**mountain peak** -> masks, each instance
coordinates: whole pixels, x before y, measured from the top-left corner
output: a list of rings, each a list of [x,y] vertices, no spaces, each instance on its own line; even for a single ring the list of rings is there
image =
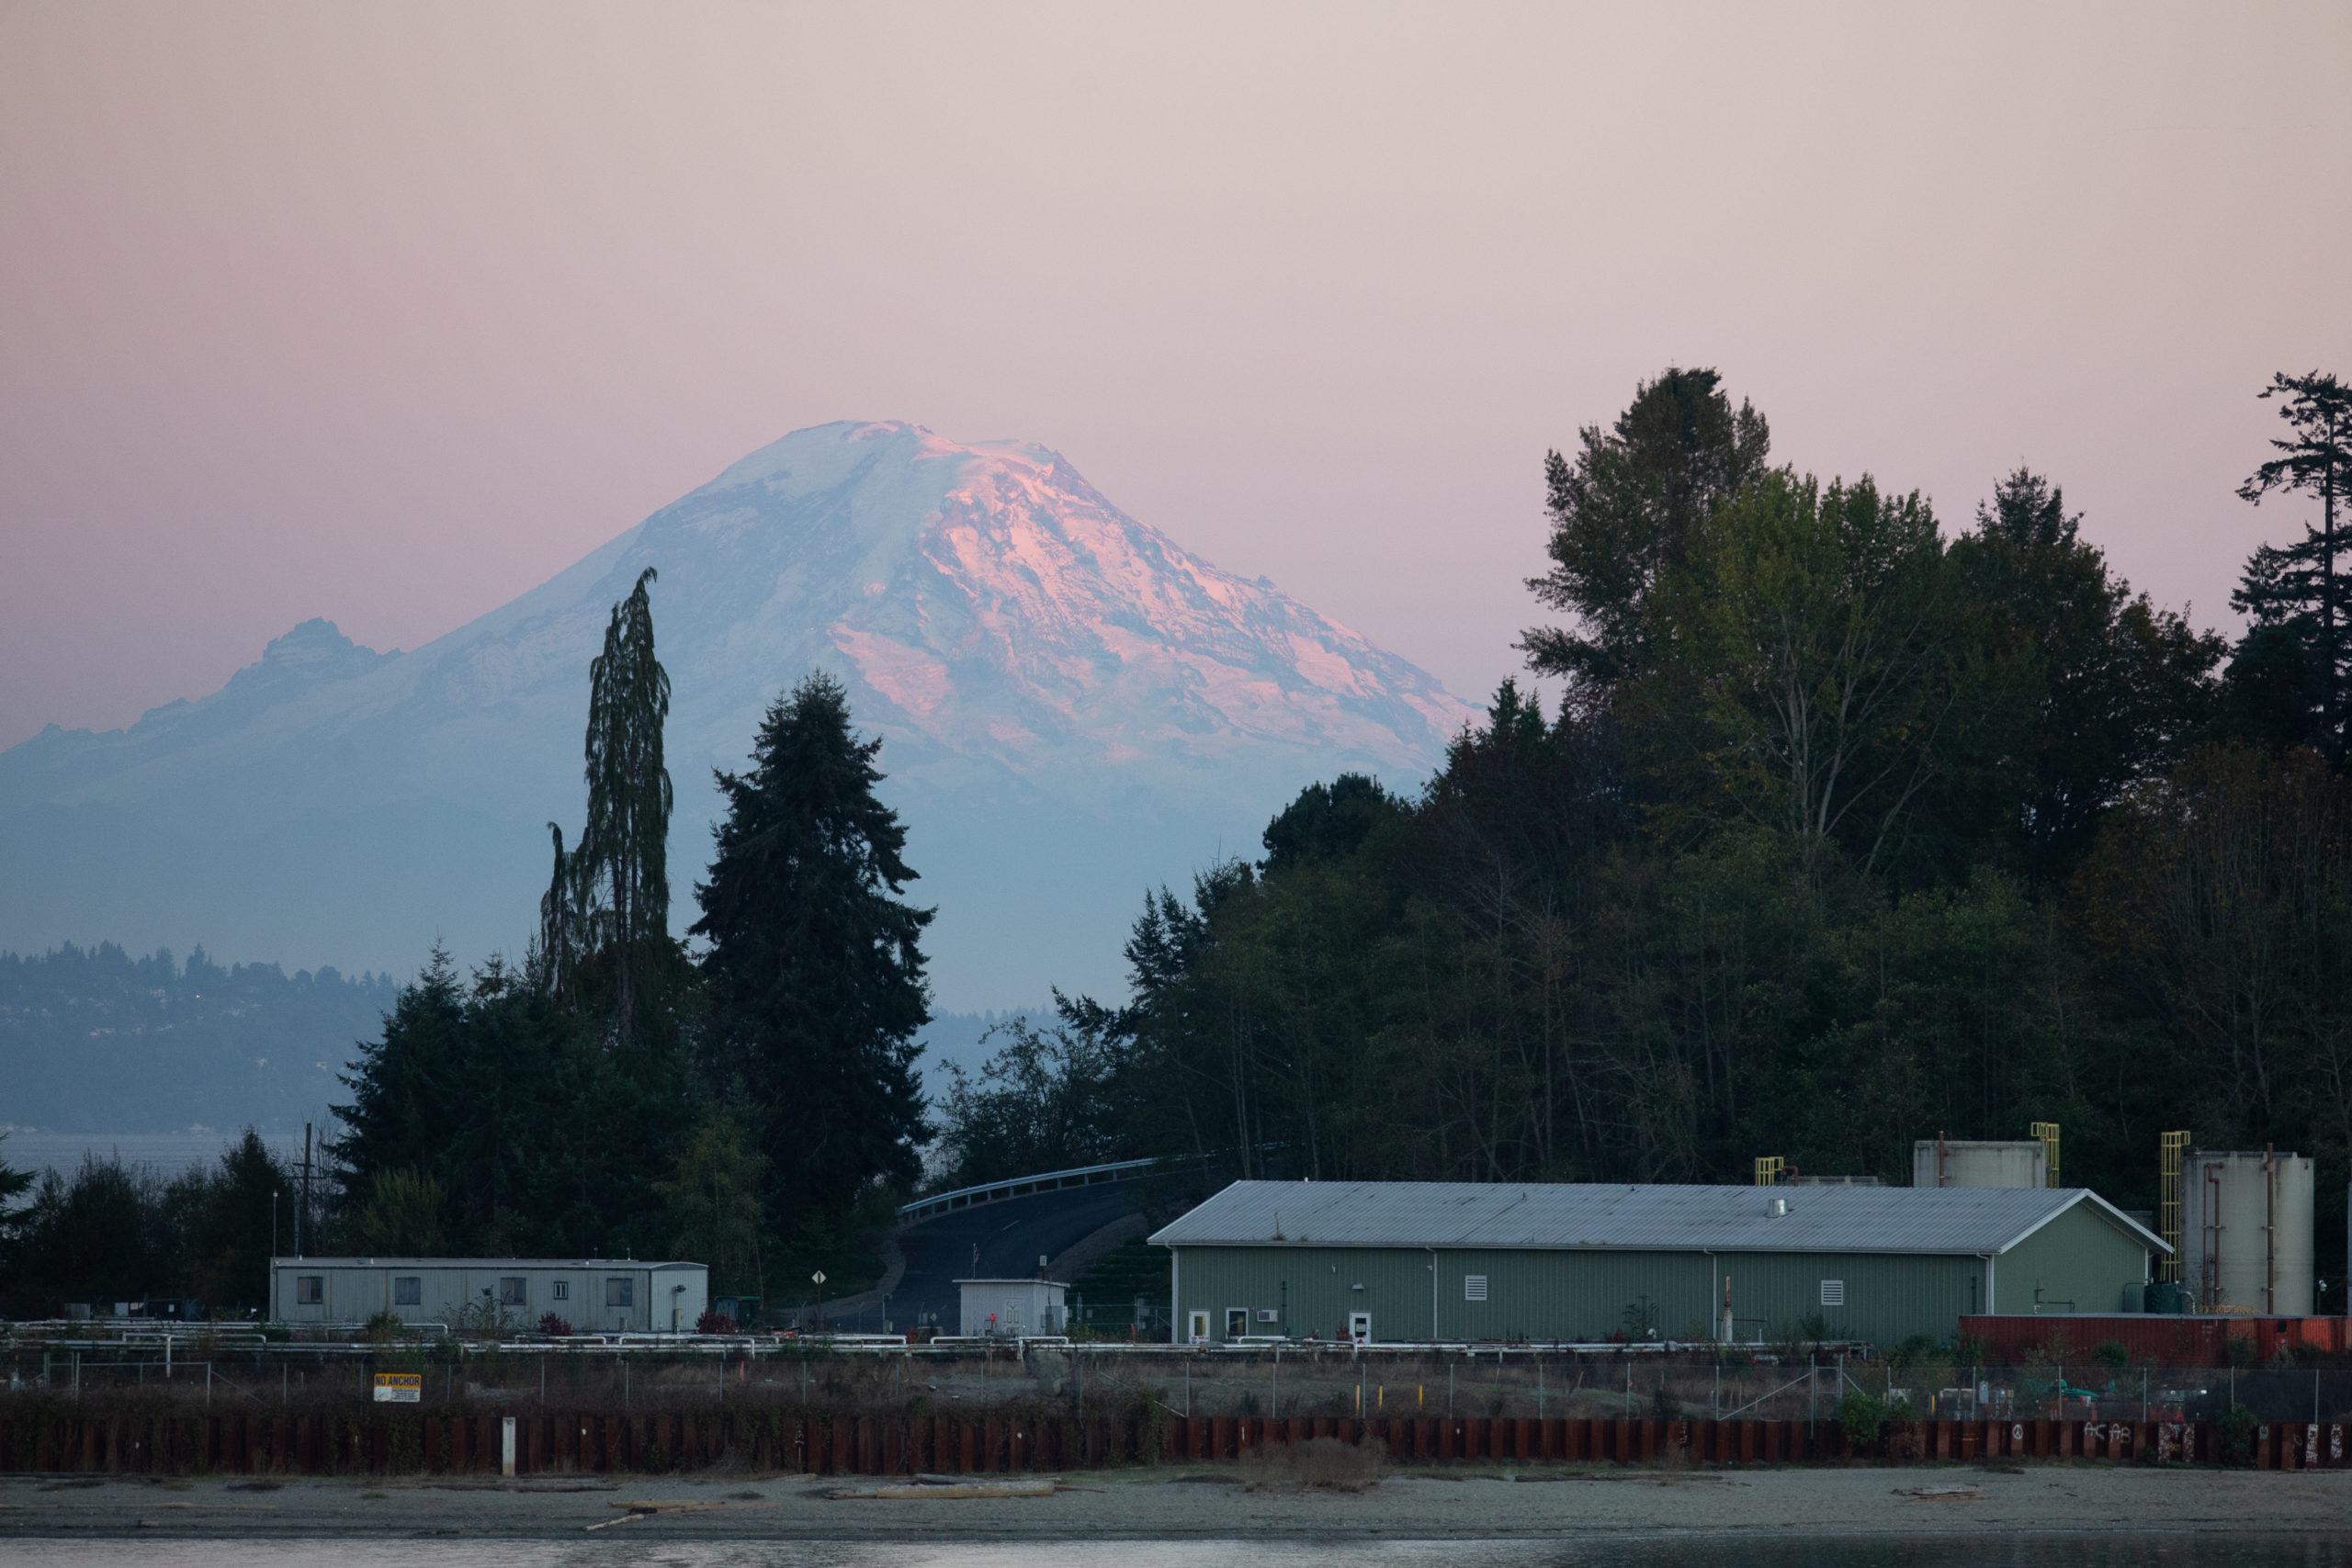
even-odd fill
[[[26,872],[0,885],[0,942],[30,947],[100,928],[131,943],[206,939],[309,965],[404,969],[438,931],[474,957],[526,935],[544,874],[545,822],[577,823],[587,674],[612,605],[652,566],[654,617],[673,694],[666,751],[677,791],[672,855],[684,886],[707,850],[715,770],[741,767],[766,706],[812,669],[842,678],[860,729],[884,739],[885,795],[910,826],[910,858],[942,912],[929,944],[943,1006],[1017,1005],[1056,986],[1105,990],[1118,984],[1117,940],[1140,889],[1255,842],[1261,826],[1306,784],[1346,771],[1377,773],[1402,786],[1441,764],[1446,742],[1476,715],[1426,674],[1260,579],[1228,573],[1116,508],[1055,450],[1021,441],[959,443],[910,422],[843,422],[800,430],[767,445],[524,596],[412,653],[377,654],[322,618],[293,627],[214,695],[160,713],[125,735],[29,742],[0,759],[0,860]],[[128,881],[92,873],[136,840],[140,870]],[[223,881],[272,891],[225,906]]]
[[[346,638],[333,621],[315,617],[300,624],[266,645],[260,660],[235,671],[218,699],[233,706],[258,701],[274,701],[317,687],[368,673],[397,654],[378,652]]]

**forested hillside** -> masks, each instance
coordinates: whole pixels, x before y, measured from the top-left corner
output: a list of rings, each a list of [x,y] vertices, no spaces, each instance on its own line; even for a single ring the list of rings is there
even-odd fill
[[[1550,703],[1509,680],[1417,792],[1347,772],[1269,807],[1261,853],[1150,895],[1125,938],[1127,996],[1057,996],[1057,1018],[1001,1027],[979,1070],[918,1080],[931,911],[844,684],[817,671],[766,708],[694,883],[694,948],[671,934],[669,675],[655,655],[650,568],[612,612],[588,677],[584,818],[575,842],[551,825],[547,887],[525,955],[462,973],[442,954],[384,1005],[380,983],[78,953],[0,966],[0,997],[107,998],[6,1014],[41,1020],[42,1070],[126,1083],[197,1017],[304,1017],[291,998],[365,995],[384,1018],[357,1050],[311,1235],[361,1254],[666,1252],[710,1263],[716,1289],[792,1300],[820,1267],[839,1292],[871,1281],[893,1201],[926,1179],[944,1186],[1116,1157],[1187,1155],[1230,1177],[1743,1182],[1764,1155],[1805,1173],[1906,1179],[1915,1138],[2021,1138],[2034,1121],[2062,1125],[2062,1181],[2153,1207],[2158,1134],[2183,1128],[2203,1147],[2289,1147],[2318,1158],[2320,1273],[2339,1281],[2352,1131],[2352,799],[2346,782],[2346,593],[2335,506],[2352,475],[2352,394],[2326,376],[2276,382],[2285,434],[2241,492],[2248,502],[2309,502],[2318,519],[2245,564],[2235,645],[2132,591],[2086,536],[2054,479],[2018,468],[1960,521],[1872,477],[1825,479],[1775,459],[1767,421],[1704,371],[1670,370],[1546,466],[1552,571],[1529,585],[1553,618],[1516,637]],[[15,1225],[11,1292],[36,1299],[84,1280],[199,1279],[207,1225],[274,1179],[250,1148],[196,1198],[94,1168],[44,1187]],[[107,1194],[172,1245],[77,1253]]]
[[[2185,1127],[2202,1146],[2293,1147],[2320,1159],[2322,1273],[2338,1279],[2352,1107],[2352,900],[2333,499],[2342,486],[2345,391],[2325,377],[2281,384],[2290,455],[2335,444],[2301,471],[2327,520],[2246,568],[2253,628],[2235,649],[2132,591],[2081,533],[2054,480],[2019,468],[1954,527],[1896,486],[1775,467],[1764,416],[1727,399],[1712,373],[1670,371],[1547,468],[1554,570],[1530,587],[1561,619],[1522,634],[1532,670],[1566,686],[1552,711],[1508,681],[1427,789],[1406,796],[1353,774],[1308,789],[1272,818],[1258,861],[1234,861],[1148,900],[1128,936],[1129,998],[1065,1002],[1059,1029],[1025,1037],[946,1107],[947,1144],[961,1171],[1180,1151],[1218,1157],[1234,1176],[1744,1182],[1767,1154],[1806,1172],[1907,1179],[1912,1139],[2024,1137],[2034,1120],[2063,1125],[2063,1180],[2153,1207],[2159,1131]]]
[[[400,988],[392,976],[343,975],[332,967],[287,975],[277,964],[216,964],[199,945],[182,964],[167,949],[137,959],[109,942],[87,949],[71,944],[40,954],[0,953],[0,1122],[48,1131],[115,1134],[212,1127],[227,1133],[246,1125],[297,1131],[344,1093],[335,1077],[356,1055],[358,1041],[377,1034]]]

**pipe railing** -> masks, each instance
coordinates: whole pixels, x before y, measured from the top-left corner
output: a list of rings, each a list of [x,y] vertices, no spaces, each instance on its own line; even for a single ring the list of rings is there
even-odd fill
[[[1138,1178],[1154,1168],[1174,1163],[1156,1157],[1111,1162],[1021,1177],[953,1190],[901,1205],[897,1211],[900,1223],[910,1223],[981,1203],[1077,1187]]]

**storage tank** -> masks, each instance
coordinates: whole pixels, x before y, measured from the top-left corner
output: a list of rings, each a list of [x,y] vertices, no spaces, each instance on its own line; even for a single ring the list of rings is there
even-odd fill
[[[2041,1140],[1984,1141],[1947,1140],[1939,1138],[1915,1142],[1914,1187],[2008,1188],[2040,1188],[2047,1185],[2047,1150]]]
[[[2289,1152],[2192,1150],[2184,1163],[2181,1183],[2181,1289],[2192,1311],[2233,1311],[2275,1316],[2306,1316],[2314,1310],[2313,1161]]]

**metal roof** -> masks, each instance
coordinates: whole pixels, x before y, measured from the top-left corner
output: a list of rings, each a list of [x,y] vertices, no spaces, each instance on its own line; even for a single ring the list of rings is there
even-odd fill
[[[2170,1251],[2159,1239],[2086,1189],[1922,1188],[1242,1181],[1234,1183],[1148,1238],[1164,1246],[1327,1246],[1429,1248],[1502,1248],[1980,1254],[2005,1252],[2071,1208],[2088,1202],[2110,1224],[2158,1253]],[[1785,1215],[1769,1213],[1775,1198],[1787,1201]]]
[[[502,1269],[515,1270],[645,1269],[661,1270],[699,1269],[707,1270],[707,1265],[693,1261],[593,1258],[541,1258],[441,1257],[277,1256],[270,1260],[274,1269],[459,1269],[488,1272]]]

